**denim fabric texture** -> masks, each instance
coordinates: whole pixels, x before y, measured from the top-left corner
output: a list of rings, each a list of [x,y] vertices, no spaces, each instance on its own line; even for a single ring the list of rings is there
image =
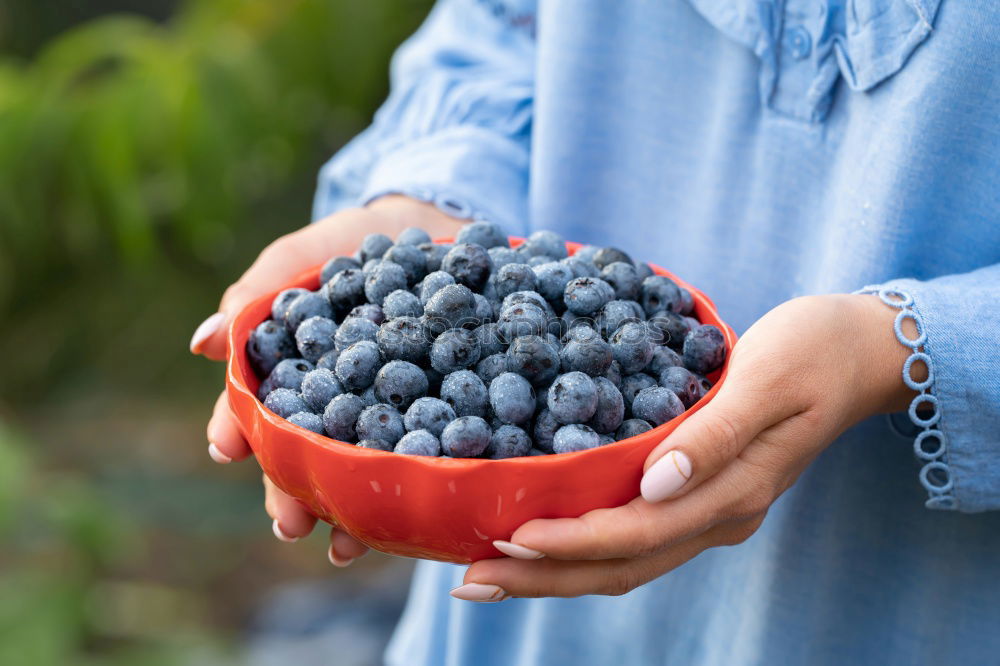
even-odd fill
[[[550,228],[572,240],[621,247],[634,257],[663,265],[705,290],[739,332],[782,301],[801,295],[872,290],[906,295],[926,337],[914,352],[928,355],[935,375],[923,392],[937,401],[934,425],[919,426],[905,413],[865,420],[831,445],[774,505],[758,533],[739,546],[708,551],[676,570],[623,596],[508,601],[484,606],[450,599],[447,591],[461,583],[462,567],[422,562],[386,662],[401,665],[513,665],[996,664],[1000,651],[1000,338],[1000,3],[951,0],[619,0],[615,2],[441,0],[422,27],[398,52],[392,65],[392,92],[370,127],[323,167],[316,196],[316,217],[396,191],[447,204],[458,217],[493,219],[518,234]]]

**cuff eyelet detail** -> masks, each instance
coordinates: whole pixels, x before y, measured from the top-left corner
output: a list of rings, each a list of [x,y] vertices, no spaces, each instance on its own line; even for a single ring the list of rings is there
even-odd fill
[[[947,438],[939,426],[942,417],[940,401],[933,393],[935,373],[932,359],[924,347],[927,342],[927,334],[923,319],[916,308],[913,296],[906,291],[888,287],[871,286],[855,292],[861,294],[876,294],[884,304],[899,311],[894,320],[893,329],[897,340],[912,352],[905,362],[901,372],[904,385],[917,393],[906,412],[917,433],[913,443],[914,455],[924,463],[919,473],[919,479],[929,496],[924,505],[930,509],[955,509],[958,503],[953,493],[954,481],[948,462]],[[912,366],[921,361],[927,369],[927,378],[921,382],[916,381],[912,374]],[[901,328],[906,318],[912,320],[917,330],[917,338],[908,338]],[[931,414],[917,412],[921,406],[930,407]],[[890,422],[896,432],[902,431],[890,415]]]

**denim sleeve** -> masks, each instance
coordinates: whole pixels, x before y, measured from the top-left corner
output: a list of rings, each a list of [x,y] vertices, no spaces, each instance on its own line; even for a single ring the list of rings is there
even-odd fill
[[[493,220],[514,231],[523,231],[526,218],[534,67],[534,0],[507,2],[480,0],[440,0],[419,30],[396,51],[391,64],[390,96],[376,114],[372,125],[341,150],[321,169],[314,207],[314,220],[341,208],[364,204],[384,194],[401,193],[428,201],[456,217]]]
[[[910,406],[909,417],[918,429],[913,449],[921,463],[920,480],[930,495],[926,505],[930,508],[976,512],[1000,509],[1000,306],[1000,267],[999,263],[968,273],[928,280],[900,279],[869,287],[862,291],[877,293],[888,306],[898,309],[895,327],[897,338],[913,351],[903,369],[903,381],[919,393]],[[919,360],[926,362],[930,373],[925,382],[915,382],[909,372],[911,365]],[[917,338],[908,340],[902,332],[901,323],[910,317],[918,327]]]

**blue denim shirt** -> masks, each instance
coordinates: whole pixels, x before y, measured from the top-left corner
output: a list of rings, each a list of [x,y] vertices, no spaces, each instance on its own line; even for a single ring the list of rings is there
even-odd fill
[[[446,592],[461,581],[461,567],[421,562],[408,607],[387,658],[391,664],[917,664],[998,663],[1000,657],[1000,382],[1000,3],[952,0],[619,0],[615,2],[443,0],[392,61],[392,93],[370,127],[323,168],[316,200],[316,216],[396,191],[424,199],[459,217],[493,219],[520,233],[546,227],[578,241],[615,246],[671,269],[707,292],[738,332],[783,300],[805,294],[881,290],[889,306],[920,323],[921,338],[910,346],[934,371],[910,413],[867,420],[836,441],[775,504],[758,533],[740,546],[713,550],[621,598],[523,599],[483,606],[451,599]]]

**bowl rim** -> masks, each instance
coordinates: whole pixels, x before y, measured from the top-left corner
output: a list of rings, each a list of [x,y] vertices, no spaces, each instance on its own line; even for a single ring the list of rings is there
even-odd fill
[[[241,394],[252,401],[258,417],[270,425],[298,438],[311,447],[319,447],[355,460],[366,459],[371,461],[373,456],[391,456],[399,464],[408,464],[423,469],[469,470],[489,465],[500,471],[517,467],[525,464],[557,466],[570,464],[605,447],[580,451],[540,456],[524,456],[502,459],[474,458],[452,458],[445,456],[403,456],[390,451],[363,448],[313,432],[290,422],[265,407],[248,385],[244,378],[247,372],[253,373],[245,351],[245,340],[237,340],[238,331],[245,328],[247,334],[262,322],[255,322],[247,329],[245,324],[251,313],[265,302],[271,302],[284,289],[315,282],[322,268],[321,264],[303,271],[285,285],[256,299],[247,305],[233,318],[227,333],[227,349],[226,386],[228,402],[235,413],[233,392]],[[732,349],[738,338],[734,330],[720,317],[713,301],[698,289],[669,271],[655,264],[648,263],[655,274],[665,276],[689,291],[696,302],[719,322],[727,347],[727,355],[718,378],[708,392],[697,402],[678,416],[639,435],[606,445],[626,450],[648,445],[650,435],[660,431],[666,434],[703,407],[715,396],[727,375]],[[253,449],[257,446],[247,434],[248,425],[237,419],[240,430]],[[566,241],[570,256],[586,244]],[[510,246],[515,247],[524,242],[524,238],[509,236]],[[452,237],[433,239],[434,244],[453,243]]]

